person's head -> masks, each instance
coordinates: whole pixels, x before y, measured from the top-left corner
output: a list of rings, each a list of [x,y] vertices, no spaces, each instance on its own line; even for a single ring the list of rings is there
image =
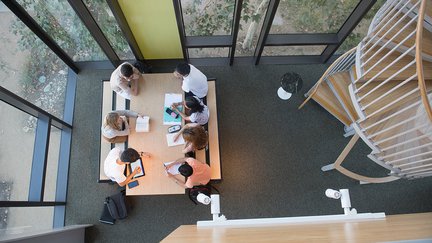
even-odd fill
[[[185,76],[189,75],[190,71],[190,67],[189,64],[185,63],[181,63],[177,65],[175,71],[176,72],[182,76]]]
[[[127,149],[123,151],[120,157],[120,160],[123,162],[134,162],[140,158],[140,156],[138,152],[135,149],[131,148],[127,148]]]
[[[204,148],[208,143],[208,135],[204,128],[201,126],[195,126],[191,127],[186,127],[183,131],[182,135],[183,137],[186,142],[190,142],[194,148],[199,150]]]
[[[186,161],[185,163],[181,165],[178,169],[179,173],[184,176],[187,177],[191,176],[193,173],[193,169]]]
[[[133,68],[130,64],[126,63],[122,65],[120,71],[122,75],[126,78],[130,78],[133,74]]]
[[[121,119],[118,113],[114,112],[109,112],[105,117],[104,123],[104,127],[108,126],[112,128],[112,129],[119,130],[120,132],[121,128]]]
[[[191,113],[200,112],[202,112],[204,108],[204,107],[199,98],[195,96],[190,96],[185,98],[184,104],[186,108],[191,109]]]

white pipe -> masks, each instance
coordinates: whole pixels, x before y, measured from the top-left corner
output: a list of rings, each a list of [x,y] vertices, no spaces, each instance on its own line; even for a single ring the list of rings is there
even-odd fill
[[[417,86],[416,88],[402,96],[401,96],[397,99],[381,108],[372,113],[368,115],[369,118],[379,113],[393,105],[409,96],[418,91],[419,89]]]
[[[386,155],[382,157],[379,158],[381,159],[385,159],[389,157],[394,156],[408,152],[412,151],[413,150],[420,149],[425,147],[430,146],[432,145],[432,143],[426,143],[428,144],[423,144],[423,145],[410,148],[400,151],[397,152],[392,154]]]
[[[427,133],[429,134],[424,134],[424,135],[407,140],[406,140],[403,142],[386,147],[381,149],[381,152],[384,152],[390,149],[406,144],[413,142],[417,140],[420,140],[427,137],[432,136],[432,133]]]
[[[393,125],[388,127],[368,136],[368,138],[371,138],[388,131],[397,127],[401,125],[405,124],[414,120],[419,117],[423,116],[423,114],[418,114],[418,115],[411,117],[410,118],[397,123]]]

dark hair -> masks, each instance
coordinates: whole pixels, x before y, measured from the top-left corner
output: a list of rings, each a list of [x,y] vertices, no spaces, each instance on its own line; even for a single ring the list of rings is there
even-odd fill
[[[134,149],[132,148],[128,148],[124,151],[123,151],[120,157],[120,160],[123,162],[134,162],[140,158],[140,156],[138,152]]]
[[[122,75],[128,78],[129,77],[133,75],[133,68],[130,64],[126,63],[122,65],[120,70]]]
[[[191,109],[191,113],[195,113],[197,112],[201,113],[203,111],[204,107],[205,106],[201,105],[201,102],[199,98],[195,96],[190,96],[185,98],[185,102],[186,106],[190,108]]]
[[[188,75],[190,72],[190,68],[189,64],[185,63],[181,63],[177,65],[175,71],[184,76],[184,75]]]
[[[188,177],[192,175],[193,171],[192,167],[186,162],[187,163],[182,164],[178,169],[178,170],[182,176]]]

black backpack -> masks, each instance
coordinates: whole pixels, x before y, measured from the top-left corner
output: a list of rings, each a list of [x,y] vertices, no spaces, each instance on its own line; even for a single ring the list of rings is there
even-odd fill
[[[152,67],[144,61],[137,60],[136,62],[132,65],[136,68],[142,73],[151,73],[151,71]]]
[[[123,219],[127,217],[127,209],[125,199],[125,192],[124,190],[116,194],[110,196],[106,198],[104,203],[107,207],[110,214],[114,219]]]
[[[199,193],[202,193],[210,197],[210,196],[212,193],[212,189],[213,189],[219,194],[220,194],[218,189],[213,186],[209,184],[205,185],[203,185],[193,186],[193,187],[188,189],[187,193],[189,197],[190,200],[196,205],[198,204],[197,197]]]

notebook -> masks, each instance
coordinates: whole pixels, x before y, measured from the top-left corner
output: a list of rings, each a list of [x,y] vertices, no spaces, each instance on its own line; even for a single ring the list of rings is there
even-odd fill
[[[169,133],[167,134],[166,135],[167,143],[169,147],[181,145],[185,144],[185,142],[182,136],[180,135],[178,139],[174,143],[174,137],[179,133]]]
[[[170,168],[168,171],[169,172],[173,175],[175,175],[180,174],[178,170],[178,169],[182,164],[183,163],[178,163],[180,164],[177,164],[171,167]],[[165,167],[172,163],[174,163],[174,161],[170,161],[172,162],[164,162],[164,165]]]
[[[145,117],[138,117],[136,120],[136,124],[135,131],[138,132],[149,132],[149,119],[151,119],[147,116],[143,116]]]
[[[173,103],[182,102],[182,94],[178,94],[168,93],[166,95],[165,93],[165,98],[163,112],[163,124],[166,125],[181,125],[181,117],[179,114],[176,118],[167,113],[166,110],[167,108],[171,109],[170,108]],[[183,108],[179,107],[177,108],[180,110]]]

